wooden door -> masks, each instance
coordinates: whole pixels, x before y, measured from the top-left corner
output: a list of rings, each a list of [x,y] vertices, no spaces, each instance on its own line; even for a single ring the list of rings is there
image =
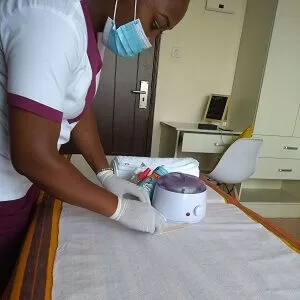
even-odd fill
[[[107,155],[125,155],[146,156],[150,155],[153,120],[157,67],[159,40],[154,47],[146,51],[134,58],[122,58],[118,57],[108,50],[105,51],[104,58],[104,62],[99,87],[94,101],[93,106],[97,120],[99,132],[104,149]],[[132,92],[140,90],[141,81],[148,81],[149,87],[146,108],[140,108],[140,95]]]
[[[157,39],[155,45],[151,48],[134,58],[122,58],[118,57],[108,50],[105,51],[99,86],[93,104],[93,108],[96,116],[99,133],[106,155],[122,155],[149,156],[151,149],[153,120],[155,100],[156,83],[159,53],[160,39]],[[139,108],[140,95],[132,92],[140,90],[141,81],[147,81],[149,86],[146,108]],[[68,144],[62,146],[61,153],[74,154],[79,153],[71,139]]]

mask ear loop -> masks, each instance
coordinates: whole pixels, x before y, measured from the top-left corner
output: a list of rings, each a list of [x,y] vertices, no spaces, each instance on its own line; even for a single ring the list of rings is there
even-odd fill
[[[114,19],[113,17],[114,23],[116,19],[116,15],[118,3],[119,0],[116,0],[115,4],[114,13]]]
[[[134,20],[138,19],[136,18],[137,16],[137,0],[135,0],[135,4],[134,15]]]
[[[114,23],[116,19],[116,15],[118,3],[119,0],[116,0],[114,10],[114,19],[113,17]],[[134,15],[134,20],[138,19],[136,18],[137,16],[137,0],[135,0]]]

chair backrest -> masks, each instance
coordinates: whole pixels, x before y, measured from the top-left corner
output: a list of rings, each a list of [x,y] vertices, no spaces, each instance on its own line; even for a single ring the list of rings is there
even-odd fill
[[[234,142],[227,150],[223,155],[219,162],[214,169],[208,176],[220,182],[231,184],[239,183],[245,180],[251,176],[255,172],[257,159],[260,149],[262,145],[263,141],[259,139],[255,139],[241,138]]]

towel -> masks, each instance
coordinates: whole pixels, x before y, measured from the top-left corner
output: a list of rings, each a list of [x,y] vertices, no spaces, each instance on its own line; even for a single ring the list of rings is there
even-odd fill
[[[56,255],[54,268],[52,298],[54,300],[68,299],[77,300],[87,299],[112,300],[125,300],[130,299],[149,300],[162,299],[166,300],[199,299],[203,300],[226,299],[234,300],[253,299],[274,300],[278,299],[300,300],[300,282],[299,278],[300,256],[291,250],[277,237],[249,218],[235,206],[216,203],[208,206],[207,214],[201,223],[176,231],[160,235],[149,235],[132,231],[94,213],[79,208],[64,204],[60,221],[59,244]]]
[[[120,156],[116,156],[112,162],[112,166],[116,175],[125,179],[130,179],[132,176],[135,169],[139,167],[143,164],[153,170],[159,166],[163,166],[169,173],[174,172],[179,172],[192,175],[199,177],[199,162],[192,158],[158,158],[140,157]]]

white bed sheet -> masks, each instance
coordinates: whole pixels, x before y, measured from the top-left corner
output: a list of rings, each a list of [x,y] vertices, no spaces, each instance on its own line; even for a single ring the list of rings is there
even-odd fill
[[[165,300],[188,299],[231,300],[260,299],[267,300],[300,299],[300,256],[291,250],[281,241],[262,227],[251,220],[233,205],[210,203],[208,207],[207,216],[201,223],[185,229],[162,235],[147,235],[129,230],[94,213],[68,205],[64,205],[60,222],[59,244],[54,269],[53,300],[111,299]]]

